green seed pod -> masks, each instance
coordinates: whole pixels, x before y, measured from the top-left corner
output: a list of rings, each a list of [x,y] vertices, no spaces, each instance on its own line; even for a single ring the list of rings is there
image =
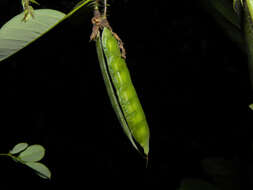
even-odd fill
[[[136,149],[140,151],[137,147],[135,143],[138,143],[143,149],[145,155],[147,156],[149,151],[149,129],[143,109],[139,100],[131,79],[125,60],[121,56],[121,52],[117,41],[110,30],[105,27],[102,33],[102,46],[98,41],[100,41],[100,37],[98,37],[97,45],[98,56],[100,53],[100,64],[102,72],[104,77],[105,83],[112,83],[110,84],[106,84],[107,90],[116,113],[126,134]],[[101,58],[101,47],[106,60],[106,61]],[[102,66],[101,62],[107,63],[107,66]],[[115,110],[116,103],[117,105]]]

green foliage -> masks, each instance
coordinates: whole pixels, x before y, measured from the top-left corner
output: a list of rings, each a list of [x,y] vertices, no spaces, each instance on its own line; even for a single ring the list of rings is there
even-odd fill
[[[55,10],[47,9],[33,10],[33,6],[30,6],[30,2],[39,5],[38,1],[32,0],[21,0],[24,11],[20,14],[14,17],[0,28],[0,62],[15,54],[36,40],[41,37],[60,23],[71,16],[81,8],[87,4],[95,1],[93,0],[83,0],[67,15],[59,11]],[[41,177],[47,179],[51,179],[51,173],[49,169],[43,164],[39,162],[45,155],[45,150],[43,146],[39,145],[32,145],[30,146],[26,143],[18,143],[7,153],[0,154],[0,156],[7,156],[11,158],[15,161],[25,165],[31,168]],[[34,19],[29,19],[32,17]]]
[[[33,10],[33,6],[30,6],[30,2],[39,5],[38,1],[32,0],[21,0],[24,12],[14,17],[0,28],[0,62],[15,54],[36,40],[41,37],[60,23],[71,16],[81,8],[87,4],[95,1],[93,0],[83,0],[67,15],[59,11],[55,10],[47,9]],[[39,162],[45,155],[45,150],[43,146],[39,145],[32,145],[30,146],[26,143],[18,143],[7,153],[0,154],[0,156],[7,156],[11,158],[15,161],[25,165],[31,168],[41,177],[47,179],[51,179],[51,173],[49,169],[43,164]],[[32,17],[34,19],[29,19]]]
[[[44,35],[48,32],[66,19],[70,17],[79,10],[86,5],[94,1],[92,0],[85,0],[80,3],[69,13],[67,15],[59,11],[50,9],[45,9],[31,10],[30,9],[14,17],[9,21],[5,24],[4,24],[0,30],[0,62],[15,54],[30,44]],[[29,15],[33,17],[33,19],[29,19],[27,14],[31,14]],[[25,20],[27,22],[21,22]]]
[[[22,18],[24,17],[24,12],[16,16],[6,23],[0,30],[0,62],[12,55],[16,53],[33,42],[34,41],[39,38],[46,33],[65,16],[65,14],[55,10],[47,9],[34,10],[35,19],[29,19],[26,23],[22,22]]]
[[[51,173],[49,169],[43,164],[39,162],[44,156],[45,154],[45,149],[43,146],[39,145],[30,145],[29,147],[28,143],[19,143],[16,145],[7,153],[0,154],[0,156],[7,156],[11,158],[15,161],[19,163],[23,164],[31,168],[41,177],[46,179],[50,179],[51,177]]]
[[[66,15],[60,11],[48,9],[42,9],[34,10],[30,3],[40,4],[34,0],[22,0],[22,4],[24,11],[13,18],[1,27],[0,32],[0,62],[15,54],[32,43],[33,42],[41,37],[60,23],[71,16],[85,5],[97,5],[97,1],[93,0],[84,0],[77,4],[71,12]],[[149,131],[145,116],[129,75],[126,65],[122,77],[129,76],[127,82],[128,88],[125,92],[118,90],[121,88],[113,84],[107,85],[108,89],[113,90],[113,85],[117,90],[117,94],[113,93],[110,97],[116,113],[125,132],[135,148],[141,152],[139,146],[143,148],[146,159],[149,151]],[[19,143],[12,148],[9,153],[4,154],[0,154],[2,156],[6,156],[10,157],[15,161],[25,165],[33,169],[40,177],[50,179],[51,177],[51,172],[45,165],[39,162],[45,155],[45,149],[40,145],[32,145],[30,146],[26,143]],[[108,56],[104,52],[107,42],[103,43],[99,38],[97,47],[100,63],[104,65],[101,67],[106,67],[104,57],[107,56],[107,61],[109,60]],[[125,96],[132,94],[135,96],[131,105],[130,103],[130,98]],[[109,73],[106,71],[105,81],[110,81]],[[116,39],[113,40],[117,46],[115,50],[121,51],[120,50]],[[115,52],[109,52],[114,58],[118,58],[118,55],[113,56]],[[103,39],[105,39],[107,35],[103,34]],[[107,4],[105,3],[105,9],[106,11]],[[121,63],[125,59],[120,59]],[[124,100],[125,102],[119,101]]]

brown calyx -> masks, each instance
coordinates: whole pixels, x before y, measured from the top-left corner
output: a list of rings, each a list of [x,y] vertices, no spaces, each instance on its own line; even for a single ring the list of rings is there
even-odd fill
[[[120,46],[121,54],[122,58],[126,59],[126,51],[124,47],[123,43],[119,36],[114,32],[113,31],[106,17],[100,15],[102,14],[100,13],[98,9],[94,10],[94,16],[91,20],[91,21],[93,25],[92,32],[90,36],[90,40],[95,40],[99,34],[99,29],[103,30],[104,27],[106,27],[111,31],[113,35],[116,39],[118,42],[119,48]]]

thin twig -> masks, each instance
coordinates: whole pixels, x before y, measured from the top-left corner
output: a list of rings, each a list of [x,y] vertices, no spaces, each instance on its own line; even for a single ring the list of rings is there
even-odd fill
[[[106,18],[107,14],[107,0],[104,0],[104,18]]]

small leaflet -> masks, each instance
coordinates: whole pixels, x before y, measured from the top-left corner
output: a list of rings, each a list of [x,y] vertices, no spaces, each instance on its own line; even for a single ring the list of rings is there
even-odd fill
[[[24,151],[19,154],[18,158],[25,162],[35,162],[40,160],[44,157],[45,153],[45,150],[43,146],[39,145],[32,145],[30,146]]]
[[[18,144],[14,146],[12,150],[9,151],[10,154],[15,154],[20,153],[20,152],[25,150],[28,146],[28,143],[18,143]]]
[[[50,179],[51,177],[51,173],[47,166],[46,166],[43,164],[39,162],[26,162],[25,164],[29,167],[36,171],[39,176],[45,179]]]

